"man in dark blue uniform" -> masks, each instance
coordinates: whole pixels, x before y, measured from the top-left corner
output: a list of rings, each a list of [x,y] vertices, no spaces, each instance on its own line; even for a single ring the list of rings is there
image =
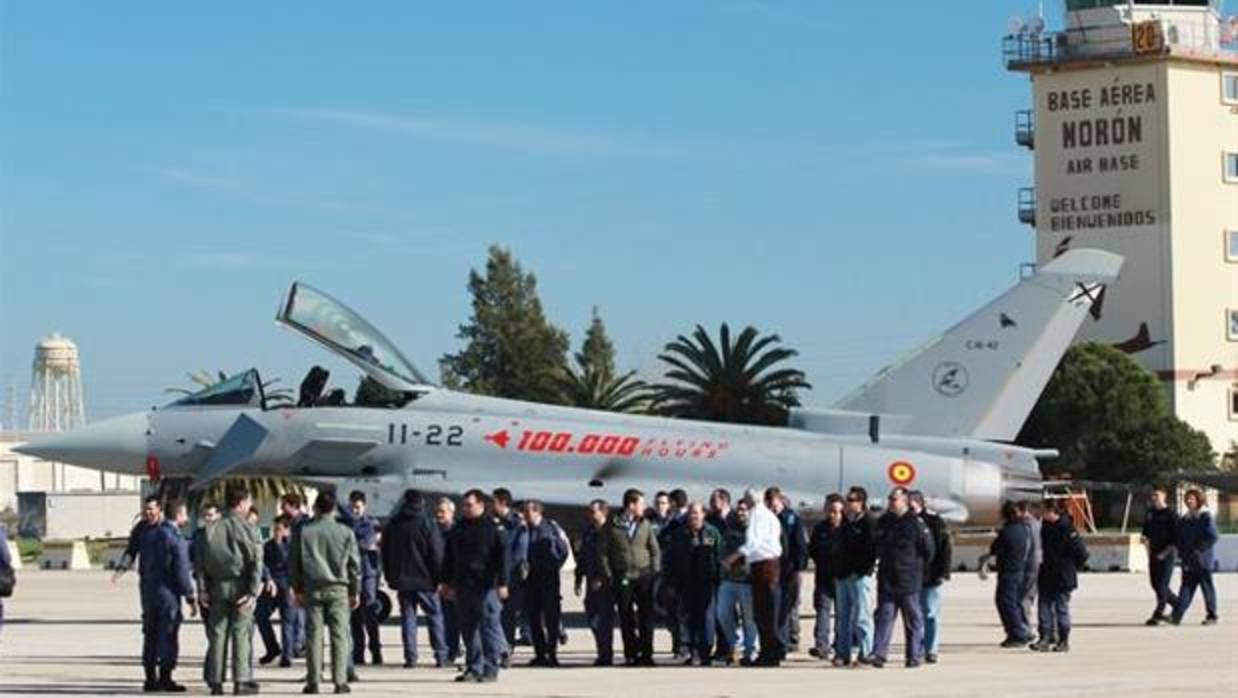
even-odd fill
[[[1025,588],[1026,574],[1033,558],[1033,543],[1031,539],[1031,529],[1026,523],[1013,502],[1007,501],[1002,505],[1001,512],[1005,523],[990,547],[989,555],[995,558],[998,573],[995,602],[1005,633],[1005,638],[1001,645],[1007,648],[1025,647],[1032,639],[1028,619],[1025,614],[1022,603]]]
[[[525,540],[518,545],[525,550],[527,565],[524,596],[524,616],[529,625],[535,656],[528,665],[558,667],[557,651],[561,612],[560,571],[569,554],[566,537],[557,523],[544,517],[544,508],[541,502],[528,499],[524,505],[524,524],[516,533]]]
[[[264,563],[269,575],[270,586],[259,600],[255,615],[255,621],[268,652],[258,660],[260,664],[266,665],[279,658],[279,667],[289,667],[295,651],[300,615],[297,611],[290,588],[288,563],[290,548],[291,527],[288,518],[282,514],[275,519],[272,538],[264,544]],[[271,620],[277,608],[280,616],[281,628],[281,641],[277,641]]]
[[[1146,547],[1149,564],[1149,580],[1155,594],[1156,602],[1153,613],[1145,625],[1155,626],[1170,620],[1165,611],[1172,610],[1177,603],[1177,596],[1169,589],[1177,555],[1176,547],[1177,517],[1167,504],[1167,491],[1159,486],[1150,495],[1141,534],[1141,541]]]
[[[165,519],[158,497],[152,496],[144,500],[143,518],[146,524],[139,537],[138,551],[143,627],[143,647],[142,658],[145,677],[144,692],[185,692],[185,687],[175,682],[172,677],[179,654],[178,634],[182,618],[181,602],[188,598],[192,613],[196,613],[196,600],[189,562],[187,545],[180,533],[177,522]],[[186,518],[183,506],[171,502],[169,507],[181,524]]]
[[[588,512],[588,524],[584,529],[577,553],[575,573],[575,592],[577,596],[585,593],[584,606],[586,618],[595,640],[597,656],[594,662],[594,666],[611,666],[613,662],[613,640],[615,609],[614,590],[602,564],[601,557],[600,538],[609,520],[609,505],[603,500],[597,499],[590,502]]]
[[[506,646],[503,652],[503,663],[505,668],[510,666],[512,654],[515,646],[527,640],[526,620],[522,617],[523,607],[523,578],[522,569],[526,559],[525,551],[522,546],[522,539],[515,534],[522,524],[519,513],[514,509],[512,492],[505,488],[497,488],[492,491],[491,508],[495,521],[504,532],[506,541],[509,547],[507,557],[508,562],[509,596],[501,605],[501,620]]]
[[[379,546],[379,527],[377,519],[366,512],[367,502],[364,493],[354,490],[349,496],[352,518],[352,526],[356,537],[361,560],[361,590],[359,607],[351,613],[351,630],[353,645],[353,662],[357,665],[364,664],[367,639],[373,665],[381,665],[383,661],[378,616],[380,610],[377,598],[381,569]]]
[[[778,517],[783,533],[782,554],[780,560],[780,571],[777,627],[783,655],[799,650],[799,607],[801,583],[801,572],[806,569],[808,556],[806,531],[801,518],[787,504],[786,498],[778,487],[769,487],[765,493],[766,505]]]

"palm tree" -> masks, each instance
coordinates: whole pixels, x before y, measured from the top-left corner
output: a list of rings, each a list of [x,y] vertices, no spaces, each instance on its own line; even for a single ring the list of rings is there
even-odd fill
[[[670,366],[664,376],[672,382],[655,385],[655,409],[666,415],[693,419],[750,424],[785,425],[789,408],[800,405],[797,390],[812,389],[801,370],[773,367],[797,355],[795,350],[779,346],[779,335],[760,336],[755,328],[747,325],[732,344],[729,326],[724,322],[720,327],[719,342],[715,343],[704,328],[698,324],[691,338],[680,335],[657,357]]]
[[[611,371],[584,364],[578,369],[567,368],[560,382],[562,403],[569,406],[591,409],[630,413],[647,411],[650,400],[647,383],[635,378],[636,370],[615,376]]]

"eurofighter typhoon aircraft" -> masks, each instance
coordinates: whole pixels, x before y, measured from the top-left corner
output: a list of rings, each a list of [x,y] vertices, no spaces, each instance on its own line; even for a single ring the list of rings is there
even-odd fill
[[[432,385],[381,333],[360,316],[325,293],[294,282],[275,320],[352,362],[375,381],[404,397],[399,407],[328,406],[311,394],[296,406],[268,404],[256,369],[160,408],[105,420],[29,443],[19,450],[46,460],[159,478],[191,478],[198,489],[224,476],[279,476],[320,484],[361,478],[395,494],[409,486],[442,493],[503,486],[554,505],[583,505],[595,497],[616,501],[629,486],[651,491],[679,485],[697,499],[719,486],[734,490],[778,484],[800,510],[817,509],[824,494],[858,484],[877,494],[897,485],[919,488],[948,521],[977,526],[996,521],[1002,500],[1040,496],[1039,458],[1057,454],[1010,445],[1081,323],[1119,272],[1123,258],[1103,251],[1080,249],[1061,255],[941,335],[885,369],[829,409],[794,409],[787,427],[744,426],[604,412],[465,394]]]

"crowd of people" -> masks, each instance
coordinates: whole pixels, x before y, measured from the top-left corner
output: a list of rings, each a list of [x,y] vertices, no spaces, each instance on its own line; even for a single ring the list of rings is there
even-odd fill
[[[306,694],[318,693],[324,678],[326,638],[330,638],[330,682],[334,693],[349,693],[358,665],[384,663],[380,636],[380,579],[397,595],[404,668],[418,665],[417,626],[425,622],[435,667],[449,667],[463,660],[456,682],[492,682],[511,664],[516,646],[531,644],[530,666],[559,667],[558,647],[567,640],[562,621],[561,570],[575,556],[574,593],[581,596],[600,667],[617,663],[613,636],[618,622],[624,666],[654,666],[654,625],[663,623],[671,636],[673,663],[775,667],[800,649],[800,578],[812,562],[814,625],[807,653],[835,667],[885,667],[897,618],[904,629],[904,667],[939,661],[942,587],[951,578],[951,533],[920,492],[894,487],[882,507],[871,507],[863,487],[826,496],[821,520],[808,529],[777,487],[743,493],[735,502],[725,489],[714,490],[707,503],[692,502],[682,490],[657,493],[649,507],[642,491],[628,489],[616,511],[603,499],[589,503],[582,535],[574,542],[534,498],[516,504],[506,489],[467,491],[457,504],[447,497],[430,503],[417,490],[406,491],[384,526],[369,511],[360,491],[341,503],[331,491],[319,492],[308,515],[298,494],[284,495],[268,541],[261,542],[251,496],[242,486],[227,489],[223,510],[208,504],[199,512],[200,525],[187,539],[181,534],[188,520],[185,505],[148,497],[116,576],[138,564],[142,607],[144,691],[184,692],[173,677],[179,654],[178,635],[184,609],[202,615],[208,646],[202,677],[213,695],[220,695],[230,674],[234,695],[255,694],[253,636],[256,629],[265,649],[256,664],[306,662]],[[1062,653],[1070,650],[1071,597],[1089,553],[1068,512],[1055,499],[1035,508],[1009,501],[1002,509],[1004,523],[981,565],[996,563],[996,608],[1005,632],[1001,646]],[[1143,531],[1156,605],[1148,624],[1181,623],[1197,588],[1205,595],[1206,625],[1218,622],[1211,556],[1218,532],[1199,490],[1187,491],[1185,515],[1169,512],[1164,489],[1151,495]],[[1176,596],[1168,588],[1175,557],[1182,562],[1182,583]]]

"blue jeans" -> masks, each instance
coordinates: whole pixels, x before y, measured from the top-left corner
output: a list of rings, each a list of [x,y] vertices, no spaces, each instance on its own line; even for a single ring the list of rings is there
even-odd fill
[[[815,585],[814,589],[813,602],[815,613],[814,636],[814,648],[818,650],[822,657],[826,656],[831,645],[832,610],[835,604],[834,595],[834,580],[828,580],[823,583]]]
[[[741,619],[743,627],[743,658],[753,659],[756,650],[757,628],[754,617],[751,584],[742,582],[723,580],[718,590],[715,614],[730,647],[735,648],[740,647],[738,626]]]
[[[436,664],[447,664],[447,646],[444,636],[443,614],[437,594],[431,591],[398,591],[398,598],[401,621],[401,636],[405,661],[413,663],[417,662],[417,611],[419,607],[424,613],[429,635],[429,641],[433,651]]]
[[[1038,595],[1038,632],[1040,641],[1046,643],[1054,641],[1062,643],[1068,643],[1071,626],[1070,603],[1071,592],[1066,591],[1042,592]]]
[[[925,586],[922,590],[920,596],[920,604],[924,628],[923,647],[925,655],[937,655],[939,651],[939,636],[938,632],[941,596],[941,584],[930,586]]]
[[[902,595],[879,595],[876,617],[875,638],[873,648],[873,656],[886,660],[892,636],[895,616],[901,613],[905,634],[905,660],[909,663],[919,662],[922,658],[924,627],[920,604],[920,598],[918,593]]]
[[[872,653],[873,631],[873,620],[871,603],[873,584],[872,576],[850,575],[836,582],[836,600],[835,655],[849,662],[854,648],[858,649],[859,656],[866,656]]]
[[[612,588],[608,585],[604,585],[597,589],[589,589],[585,596],[584,607],[589,626],[594,638],[598,659],[605,663],[613,663],[613,646],[615,611],[615,600]]]
[[[457,590],[456,605],[462,637],[464,641],[466,654],[466,671],[478,676],[497,676],[501,657],[506,649],[501,621],[502,605],[494,588],[483,592],[468,590]]]
[[[1207,618],[1217,618],[1217,599],[1212,570],[1201,568],[1188,568],[1184,566],[1181,575],[1181,584],[1178,596],[1178,602],[1173,611],[1173,619],[1179,623],[1191,605],[1197,587],[1202,589],[1204,598]]]
[[[1024,592],[1024,575],[1012,573],[999,573],[996,586],[995,601],[1007,640],[1024,641],[1031,641],[1031,634],[1028,621],[1025,615],[1023,604]]]

